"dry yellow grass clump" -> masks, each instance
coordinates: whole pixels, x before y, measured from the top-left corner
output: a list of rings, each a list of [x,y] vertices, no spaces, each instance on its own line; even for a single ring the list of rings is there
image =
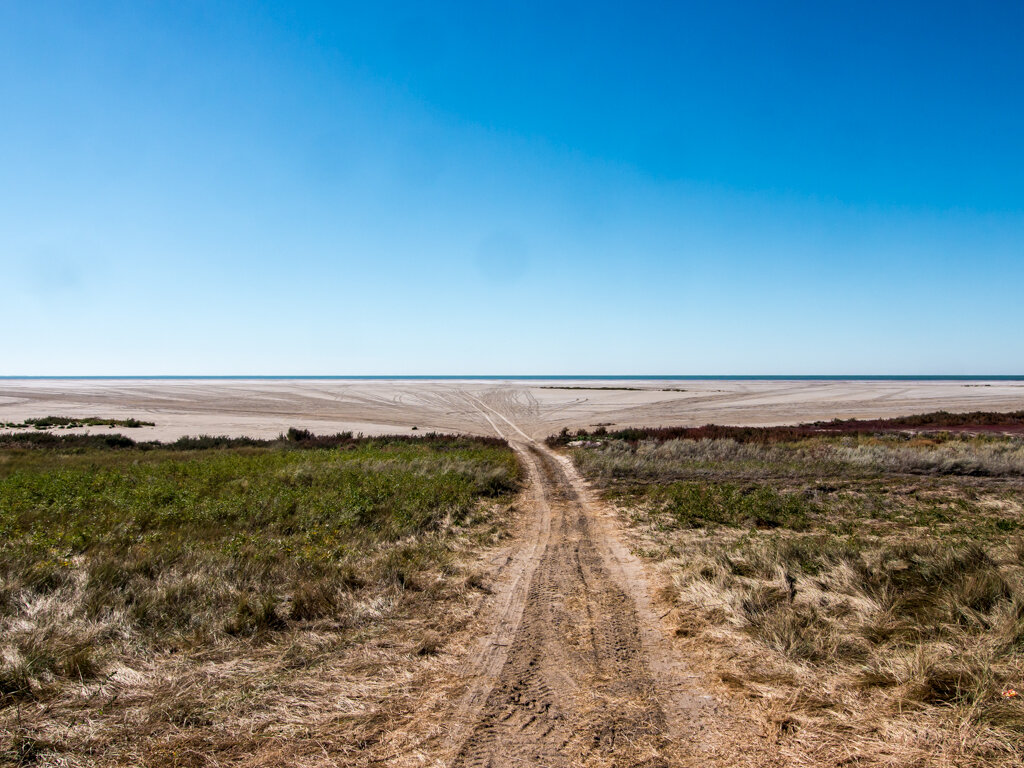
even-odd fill
[[[664,569],[666,593],[684,652],[714,667],[725,685],[757,703],[792,765],[1019,765],[1024,758],[1024,700],[1013,693],[1024,689],[1024,444],[1011,437],[864,435],[811,438],[758,444],[727,440],[626,441],[603,439],[601,445],[574,449],[574,459],[630,519],[636,546]]]

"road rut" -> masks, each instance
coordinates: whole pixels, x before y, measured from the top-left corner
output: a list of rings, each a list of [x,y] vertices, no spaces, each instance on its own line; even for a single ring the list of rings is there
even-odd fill
[[[664,607],[656,607],[644,566],[625,544],[612,511],[593,495],[568,458],[529,437],[533,404],[528,398],[465,395],[461,402],[515,448],[527,472],[526,524],[519,543],[500,572],[487,624],[492,628],[468,661],[467,691],[450,714],[447,767],[480,768],[611,766],[621,767],[773,765],[767,753],[753,756],[750,723],[710,695],[705,679],[688,666],[671,645],[670,628],[663,625]]]
[[[586,509],[558,462],[550,455],[530,445],[528,463],[544,491],[543,502],[551,507],[551,532],[530,583],[521,620],[509,644],[506,659],[453,766],[562,766],[602,764],[655,766],[668,764],[660,756],[666,746],[666,719],[644,653],[636,611],[629,594],[609,576]]]

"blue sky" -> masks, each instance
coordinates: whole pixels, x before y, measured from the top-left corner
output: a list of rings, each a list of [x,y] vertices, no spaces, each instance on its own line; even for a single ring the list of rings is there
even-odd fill
[[[0,374],[915,374],[1024,374],[1024,6],[1019,3],[392,3],[34,2],[0,4],[0,295],[7,320],[0,342]]]

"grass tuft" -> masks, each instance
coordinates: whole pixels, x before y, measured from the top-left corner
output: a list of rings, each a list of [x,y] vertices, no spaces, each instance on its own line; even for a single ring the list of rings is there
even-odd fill
[[[629,516],[640,551],[661,560],[671,581],[665,597],[674,605],[678,637],[722,650],[716,660],[722,680],[765,704],[766,727],[811,746],[819,764],[841,763],[852,742],[867,764],[917,764],[926,756],[937,764],[1018,765],[1024,758],[1024,705],[1003,691],[1024,689],[1024,539],[1016,533],[1024,522],[1024,439],[1010,435],[953,433],[921,435],[875,431],[879,424],[838,423],[836,432],[801,427],[764,430],[698,430],[699,439],[679,439],[671,430],[639,430],[606,434],[570,449],[573,460]],[[901,419],[896,427],[1006,425],[1023,415],[930,415]]]

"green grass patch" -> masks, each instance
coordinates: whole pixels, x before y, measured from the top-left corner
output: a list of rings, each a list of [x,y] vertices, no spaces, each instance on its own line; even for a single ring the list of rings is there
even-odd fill
[[[241,638],[259,638],[308,622],[328,622],[339,631],[360,627],[383,609],[362,609],[383,592],[422,589],[428,572],[452,568],[453,543],[474,530],[491,531],[487,511],[517,490],[520,470],[513,452],[500,441],[434,436],[427,439],[338,439],[336,447],[318,447],[318,438],[307,433],[279,442],[189,449],[132,446],[117,450],[59,444],[0,450],[0,705],[57,691],[62,680],[91,679],[103,674],[115,660],[164,649],[200,647]]]
[[[806,529],[812,516],[819,512],[818,506],[799,493],[781,492],[769,486],[741,486],[730,483],[675,482],[646,488],[646,495],[649,500],[663,509],[678,525],[693,528],[716,524],[737,527]]]

